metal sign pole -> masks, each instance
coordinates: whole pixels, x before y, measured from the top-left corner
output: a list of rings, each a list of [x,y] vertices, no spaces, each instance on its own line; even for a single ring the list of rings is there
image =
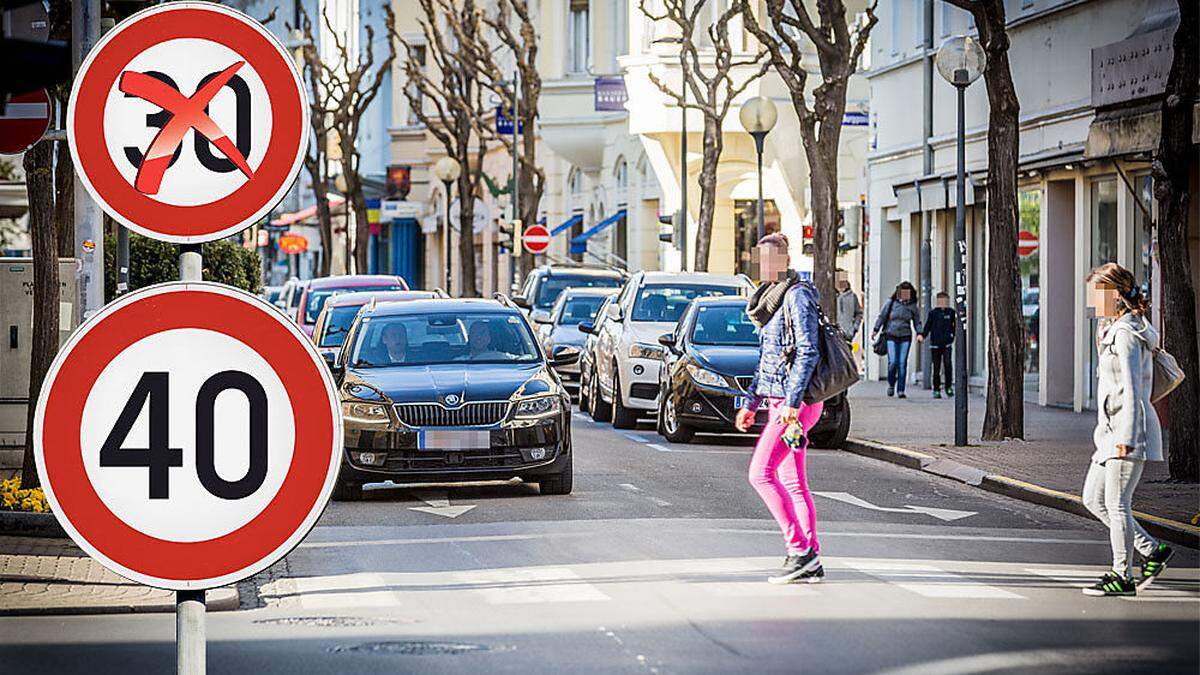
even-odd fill
[[[204,590],[176,591],[176,617],[177,671],[178,675],[203,675],[206,671],[206,611]],[[201,246],[197,244],[184,244],[180,246],[179,271],[181,281],[202,281],[202,263]]]

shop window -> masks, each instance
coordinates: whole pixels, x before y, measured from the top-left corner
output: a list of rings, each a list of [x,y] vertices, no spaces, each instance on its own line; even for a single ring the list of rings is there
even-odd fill
[[[1030,246],[1039,242],[1041,203],[1041,190],[1020,191],[1018,198],[1019,203],[1020,241],[1019,269],[1021,278],[1022,301],[1022,315],[1026,333],[1025,378],[1026,389],[1036,390],[1038,382],[1039,360],[1040,283],[1039,276],[1040,252],[1036,246]]]
[[[758,240],[757,200],[736,200],[734,204],[735,216],[735,263],[736,271],[756,279],[757,276],[752,267],[752,252]],[[773,200],[767,199],[764,203],[764,211],[765,233],[780,232],[781,222],[779,210]]]
[[[568,31],[568,47],[567,69],[569,73],[585,73],[588,69],[590,54],[590,25],[589,0],[569,0]]]

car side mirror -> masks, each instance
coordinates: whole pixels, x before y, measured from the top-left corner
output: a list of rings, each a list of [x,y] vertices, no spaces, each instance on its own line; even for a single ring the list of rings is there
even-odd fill
[[[538,312],[533,314],[533,321],[539,324],[548,325],[553,323],[551,315],[547,313]]]
[[[561,345],[553,349],[551,361],[551,365],[555,367],[559,367],[571,365],[577,363],[581,354],[579,349],[575,347],[566,345]]]
[[[583,321],[577,325],[579,331],[586,334],[593,334],[595,329],[595,323],[591,321]]]
[[[677,344],[675,336],[673,333],[666,333],[659,336],[658,339],[659,344],[671,351],[673,353],[677,353]]]
[[[610,305],[606,311],[609,318],[615,321],[621,321],[623,317],[622,308],[618,305]]]
[[[511,297],[511,301],[517,306],[524,309],[530,309],[530,303],[525,296],[521,295],[515,295]]]

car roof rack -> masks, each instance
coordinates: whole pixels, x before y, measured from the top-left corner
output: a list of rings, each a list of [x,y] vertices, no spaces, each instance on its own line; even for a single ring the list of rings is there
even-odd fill
[[[503,306],[511,308],[518,308],[508,295],[502,292],[493,292],[492,299],[497,301]]]
[[[450,298],[450,296],[445,290],[440,287],[435,287],[433,290],[435,297],[440,298]]]

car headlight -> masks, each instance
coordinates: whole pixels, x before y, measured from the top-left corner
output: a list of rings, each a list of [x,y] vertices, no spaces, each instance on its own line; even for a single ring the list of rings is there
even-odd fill
[[[699,367],[693,364],[687,364],[687,370],[693,380],[700,384],[715,387],[729,387],[728,383],[724,377],[716,373]]]
[[[390,420],[386,406],[374,403],[356,402],[344,402],[341,403],[343,418],[349,420],[357,422],[374,423],[387,422]]]
[[[655,360],[662,360],[663,356],[663,350],[661,346],[642,343],[635,343],[630,346],[629,355],[632,358],[639,358]]]
[[[533,418],[546,416],[559,413],[561,409],[561,405],[558,395],[548,395],[517,400],[513,416],[521,418]]]

